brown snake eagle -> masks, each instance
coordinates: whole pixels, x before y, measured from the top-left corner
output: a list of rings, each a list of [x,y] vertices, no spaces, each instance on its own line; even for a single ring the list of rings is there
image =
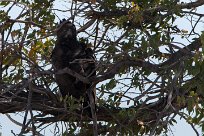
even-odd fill
[[[56,32],[57,34],[57,38],[55,46],[52,52],[51,58],[52,64],[56,73],[61,70],[67,68],[79,74],[84,77],[92,77],[96,75],[95,68],[95,60],[94,53],[92,49],[87,47],[85,43],[79,42],[77,39],[77,33],[75,25],[67,20],[63,19],[60,23],[58,27]],[[94,93],[95,88],[92,83],[85,83],[76,77],[70,74],[66,73],[64,74],[55,74],[56,83],[57,83],[61,93],[61,94],[64,99],[66,95],[71,96],[79,100],[80,98],[84,98],[84,101],[82,103],[84,108],[89,107],[87,109],[91,110],[90,107],[90,103],[91,101],[95,103],[95,91]],[[93,95],[90,98],[89,94]],[[92,93],[87,93],[90,91]]]

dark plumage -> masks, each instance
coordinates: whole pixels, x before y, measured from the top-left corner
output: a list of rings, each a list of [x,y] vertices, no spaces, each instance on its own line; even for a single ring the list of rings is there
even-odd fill
[[[57,32],[57,39],[55,47],[53,50],[52,55],[51,57],[53,66],[56,72],[67,67],[73,71],[76,72],[81,75],[86,77],[95,76],[95,71],[94,54],[92,49],[85,46],[87,45],[83,43],[78,42],[76,36],[77,34],[75,26],[70,22],[66,20],[63,20],[59,26]],[[68,74],[56,74],[55,77],[60,90],[62,96],[65,97],[66,95],[75,97],[76,99],[80,99],[80,97],[84,97],[84,101],[83,106],[84,107],[88,106],[90,101],[88,96],[87,93],[88,89],[92,89],[92,91],[94,90],[92,86],[92,83],[88,84],[87,84],[72,76]],[[95,95],[94,91],[92,95]]]

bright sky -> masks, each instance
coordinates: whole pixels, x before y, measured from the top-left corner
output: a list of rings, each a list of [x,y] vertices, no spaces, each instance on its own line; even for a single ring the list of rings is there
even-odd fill
[[[178,124],[174,125],[176,126],[171,127],[172,133],[172,135],[170,131],[169,134],[169,136],[173,135],[176,136],[195,136],[195,133],[189,124],[187,124],[182,118],[181,121],[179,117],[177,117]],[[0,114],[0,133],[1,131],[3,135],[2,136],[13,136],[12,131],[16,134],[18,134],[20,131],[21,129],[22,128],[13,123],[4,115]],[[190,23],[186,23],[186,19],[178,19],[177,23],[180,29],[188,30],[188,29],[190,26],[191,28]],[[47,132],[42,132],[42,134],[47,135],[54,135],[49,131],[54,129],[52,128],[54,127],[48,127],[50,128],[45,131]],[[13,116],[16,120],[22,123],[23,121],[23,120],[22,116],[18,115],[17,116]],[[199,31],[203,30],[204,26],[204,24],[199,24],[196,30]],[[202,13],[204,10],[204,6],[200,8],[198,8],[198,12]],[[183,39],[183,42],[187,44],[188,44],[187,40]],[[188,2],[191,0],[181,0],[184,2]],[[62,5],[55,5],[58,7],[62,8]],[[200,133],[201,135],[201,129],[199,128],[197,128]],[[63,15],[62,18],[66,17],[67,16]],[[181,39],[177,39],[180,41],[181,42]],[[28,136],[30,135],[25,135]],[[13,113],[12,115],[14,115]],[[1,136],[1,134],[0,135]]]

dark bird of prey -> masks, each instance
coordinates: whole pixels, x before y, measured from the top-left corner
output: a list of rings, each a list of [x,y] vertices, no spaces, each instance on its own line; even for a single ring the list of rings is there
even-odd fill
[[[63,19],[60,23],[58,27],[56,32],[57,34],[57,40],[54,48],[52,54],[51,58],[53,66],[56,72],[61,70],[65,68],[68,68],[84,77],[90,77],[95,76],[96,72],[95,71],[95,60],[93,50],[90,48],[86,47],[86,44],[78,41],[76,35],[77,37],[77,32],[74,24],[70,22],[67,20]],[[72,74],[65,73],[67,74],[55,74],[56,81],[59,87],[62,96],[64,99],[66,95],[71,96],[79,100],[80,98],[84,98],[83,107],[88,107],[90,111],[90,103],[91,101],[95,103],[95,94],[94,90],[95,90],[92,84],[93,83],[85,83],[76,77],[71,75]],[[94,100],[90,100],[89,94],[91,94]],[[87,93],[90,92],[92,93]]]

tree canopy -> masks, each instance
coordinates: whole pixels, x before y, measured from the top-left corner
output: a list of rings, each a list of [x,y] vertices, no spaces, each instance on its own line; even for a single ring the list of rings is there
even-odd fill
[[[40,135],[42,129],[46,129],[46,125],[62,121],[66,129],[61,132],[55,132],[64,135],[95,135],[99,134],[104,135],[150,135],[165,134],[170,131],[170,127],[176,124],[176,116],[183,118],[190,124],[197,135],[199,134],[195,127],[196,125],[201,127],[204,132],[203,116],[204,118],[204,76],[204,54],[203,50],[204,40],[204,36],[202,32],[203,20],[204,14],[200,11],[204,4],[203,0],[192,1],[166,0],[151,0],[147,1],[141,0],[84,0],[62,1],[52,0],[48,1],[36,0],[1,0],[0,5],[0,30],[1,34],[0,61],[0,113],[4,114],[20,112],[24,117],[22,124],[21,134],[27,133],[31,131],[34,135]],[[78,39],[84,42],[93,49],[96,57],[96,77],[86,78],[78,74],[74,75],[80,80],[87,83],[92,82],[96,85],[97,97],[97,124],[92,123],[92,119],[81,113],[80,104],[74,103],[72,98],[62,99],[54,78],[54,72],[50,60],[50,56],[55,44],[57,23],[64,18],[68,19],[76,25],[78,34]],[[57,72],[59,74],[72,74],[70,70],[66,68]],[[97,129],[92,126],[97,125]]]

